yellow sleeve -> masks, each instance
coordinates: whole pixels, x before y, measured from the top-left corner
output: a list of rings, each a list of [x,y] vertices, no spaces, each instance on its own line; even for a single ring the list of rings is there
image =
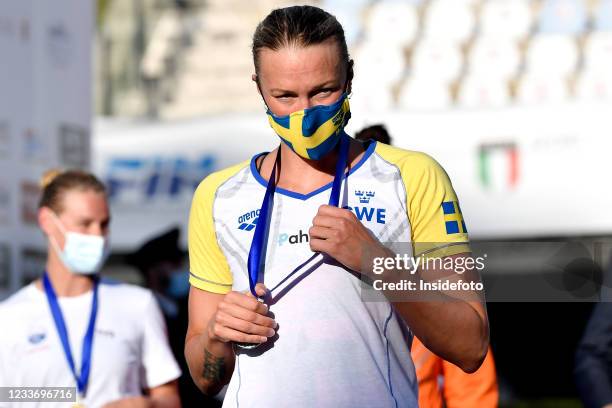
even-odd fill
[[[224,294],[232,290],[233,278],[228,263],[217,241],[213,215],[213,207],[217,189],[228,179],[234,175],[245,166],[246,162],[209,175],[201,182],[194,194],[190,212],[188,228],[188,244],[190,267],[190,284],[199,289],[215,293]]]
[[[407,212],[411,227],[411,237],[415,256],[424,255],[428,257],[443,257],[461,253],[470,252],[468,235],[466,226],[457,197],[448,176],[442,167],[431,157],[423,153],[404,150],[384,145],[378,145],[377,150],[384,159],[397,166],[400,171],[406,193]]]

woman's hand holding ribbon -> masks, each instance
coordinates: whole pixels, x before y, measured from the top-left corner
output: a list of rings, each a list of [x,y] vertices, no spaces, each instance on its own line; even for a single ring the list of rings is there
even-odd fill
[[[322,204],[313,220],[313,224],[309,231],[309,238],[310,246],[313,251],[325,253],[351,270],[367,274],[371,272],[370,270],[363,270],[369,259],[375,256],[392,256],[388,249],[383,246],[357,218],[350,210]]]
[[[244,293],[233,291],[226,294],[223,299],[219,304],[215,313],[209,324],[209,338],[217,341],[226,342],[232,341],[242,343],[263,343],[270,337],[274,336],[277,323],[271,318],[267,316],[268,312],[268,306],[258,301],[250,292]],[[266,296],[267,290],[263,284],[259,283],[255,289],[258,296]]]

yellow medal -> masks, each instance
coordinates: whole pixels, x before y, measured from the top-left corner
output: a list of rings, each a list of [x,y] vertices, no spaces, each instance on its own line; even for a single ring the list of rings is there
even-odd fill
[[[79,392],[79,394],[78,394],[75,402],[72,406],[72,408],[85,408],[85,406],[82,402],[82,397]]]

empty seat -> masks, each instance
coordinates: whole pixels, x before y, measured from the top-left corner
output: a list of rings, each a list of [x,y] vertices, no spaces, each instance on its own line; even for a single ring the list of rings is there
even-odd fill
[[[406,80],[400,90],[398,105],[400,109],[413,110],[432,110],[447,109],[452,106],[452,101],[449,84],[445,82],[429,76],[412,76]]]
[[[392,92],[390,85],[378,84],[370,79],[357,76],[352,84],[352,95],[350,101],[352,112],[361,112],[365,114],[373,112],[382,112],[387,111],[393,108],[395,104]]]
[[[519,40],[525,37],[530,33],[533,22],[532,8],[528,0],[487,0],[482,7],[480,20],[481,22],[480,31],[481,35],[489,37],[501,37],[515,40]]]
[[[362,31],[362,19],[361,12],[362,10],[358,5],[347,7],[326,8],[326,9],[330,14],[334,15],[343,27],[346,41],[349,47],[358,42]]]
[[[570,96],[567,79],[555,76],[548,76],[544,74],[528,74],[521,79],[517,91],[516,99],[518,103],[527,104],[551,104],[565,102],[569,100]]]
[[[516,42],[506,37],[490,37],[484,36],[477,39],[474,43],[469,52],[468,61],[469,72],[474,75],[480,75],[503,80],[507,80],[516,75],[521,63],[521,56]]]
[[[578,79],[576,85],[576,96],[579,100],[592,102],[601,101],[612,102],[612,77],[609,73],[610,71],[606,72],[602,71],[585,71]]]
[[[564,35],[537,35],[530,43],[526,53],[526,68],[529,73],[556,76],[566,76],[574,72],[578,62],[579,54],[576,41],[571,37]]]
[[[585,5],[582,0],[545,0],[542,6],[539,18],[539,32],[544,33],[567,34],[580,34],[585,30],[588,18],[588,13]]]
[[[387,47],[377,42],[368,41],[361,45],[355,54],[355,71],[357,76],[370,81],[380,83],[394,83],[401,79],[405,72],[406,63],[402,48],[396,47]]]
[[[498,108],[507,106],[510,102],[510,97],[508,83],[503,79],[475,74],[469,74],[462,82],[459,92],[458,99],[459,106],[466,108]]]
[[[585,71],[605,71],[609,73],[612,72],[612,32],[595,32],[590,35],[587,40],[584,47],[584,67]]]
[[[594,29],[600,31],[612,31],[612,0],[601,0],[595,12],[594,25]]]
[[[431,76],[437,78],[442,81],[448,82],[458,77],[462,70],[463,64],[463,58],[459,49],[456,45],[440,39],[433,39],[431,38],[420,41],[415,48],[411,60],[411,75],[422,76]]]
[[[463,0],[433,0],[426,11],[423,23],[424,35],[427,38],[443,39],[457,45],[465,42],[470,39],[474,31],[476,20],[474,10],[470,3]]]
[[[383,47],[390,43],[402,45],[407,45],[413,42],[419,27],[419,19],[414,5],[405,2],[384,0],[375,4],[371,9],[367,23],[367,38],[372,41],[379,41]]]

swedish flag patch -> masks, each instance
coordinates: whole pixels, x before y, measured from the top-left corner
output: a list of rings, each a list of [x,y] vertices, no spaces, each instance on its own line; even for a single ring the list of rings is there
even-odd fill
[[[461,210],[457,201],[448,201],[442,203],[442,208],[444,216],[445,226],[447,234],[467,233],[467,229],[464,221],[462,215]]]

